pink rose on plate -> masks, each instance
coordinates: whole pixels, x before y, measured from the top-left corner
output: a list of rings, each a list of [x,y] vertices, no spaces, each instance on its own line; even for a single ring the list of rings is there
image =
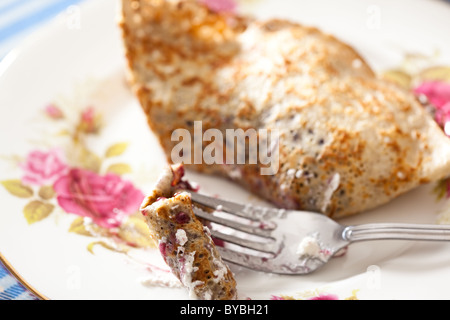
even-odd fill
[[[82,112],[80,116],[80,120],[78,126],[78,130],[85,133],[89,134],[93,134],[98,133],[101,127],[101,116],[92,106],[88,107]]]
[[[319,294],[318,296],[308,299],[311,300],[339,300],[338,296],[337,296],[333,294]]]
[[[237,6],[235,0],[201,0],[201,3],[205,4],[210,10],[219,13],[233,13],[235,10]]]
[[[447,123],[450,123],[450,84],[445,82],[437,81],[431,81],[423,83],[414,89],[414,92],[419,95],[422,95],[426,96],[430,103],[434,106],[436,110],[435,115],[435,119],[438,124],[444,129],[447,135],[450,135],[450,127],[446,126]]]
[[[114,174],[99,175],[93,172],[81,169],[72,169],[67,174],[56,181],[53,187],[57,195],[57,200],[60,206],[68,213],[72,213],[81,216],[90,218],[98,225],[105,228],[114,228],[119,226],[125,217],[137,211],[142,203],[144,196],[142,192],[134,187],[131,183]]]
[[[61,176],[67,172],[68,168],[63,159],[62,153],[56,149],[45,152],[36,150],[29,153],[24,163],[21,164],[21,167],[24,171],[24,175],[22,181],[27,184],[42,186],[42,185],[51,184]]]
[[[55,120],[64,118],[64,115],[60,108],[53,104],[50,104],[45,107],[45,112],[50,118]]]

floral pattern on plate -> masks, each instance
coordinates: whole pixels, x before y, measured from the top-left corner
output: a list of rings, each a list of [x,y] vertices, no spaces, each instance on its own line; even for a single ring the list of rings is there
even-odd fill
[[[80,113],[77,121],[72,122],[73,126],[65,128],[58,134],[68,136],[71,145],[63,149],[56,147],[44,149],[33,149],[23,158],[17,157],[22,176],[17,179],[0,181],[4,188],[12,195],[27,200],[23,208],[24,217],[31,226],[48,217],[58,208],[75,217],[69,231],[86,236],[107,238],[113,241],[114,245],[109,242],[97,241],[87,247],[92,252],[93,245],[98,244],[116,251],[125,252],[130,248],[148,248],[154,246],[147,234],[148,228],[143,218],[139,212],[139,208],[144,198],[144,193],[123,176],[133,171],[128,164],[114,160],[126,152],[129,143],[121,142],[111,144],[102,156],[90,150],[85,142],[89,137],[100,135],[102,130],[102,114],[90,105]],[[65,118],[64,110],[53,103],[43,109],[50,127]],[[109,160],[108,165],[104,165],[105,160]]]
[[[312,292],[305,292],[302,294],[297,298],[293,296],[273,296],[272,295],[271,300],[359,300],[357,296],[357,294],[359,290],[353,290],[351,294],[351,295],[341,298],[337,295],[332,293],[321,292],[318,290],[316,290]]]

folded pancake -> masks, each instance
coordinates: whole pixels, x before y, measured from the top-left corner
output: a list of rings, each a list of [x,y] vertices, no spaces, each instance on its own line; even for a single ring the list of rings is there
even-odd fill
[[[195,135],[195,121],[202,121],[202,131],[217,129],[225,134],[227,129],[258,130],[270,130],[278,133],[277,150],[279,165],[272,175],[261,175],[261,164],[185,163],[186,167],[210,174],[230,177],[253,192],[280,207],[317,211],[336,218],[350,215],[376,207],[424,183],[440,179],[450,174],[450,142],[415,97],[396,85],[379,79],[359,54],[348,45],[317,29],[282,20],[260,21],[252,18],[214,12],[194,0],[123,0],[123,17],[121,24],[132,85],[147,117],[150,127],[157,136],[171,163],[173,149],[179,144],[178,140],[172,141],[172,133],[177,129],[184,129]],[[227,151],[227,141],[222,141],[222,148]]]

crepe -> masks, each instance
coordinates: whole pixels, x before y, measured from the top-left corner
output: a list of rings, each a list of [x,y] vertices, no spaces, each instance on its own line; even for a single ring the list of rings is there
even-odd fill
[[[357,51],[336,38],[317,29],[278,19],[261,21],[253,18],[213,12],[202,4],[192,0],[123,0],[123,18],[121,22],[131,84],[147,118],[151,129],[159,139],[169,161],[173,163],[173,152],[179,145],[180,140],[174,139],[173,132],[182,129],[194,136],[200,120],[202,133],[215,128],[225,136],[227,129],[255,130],[258,139],[264,130],[277,133],[276,143],[271,145],[270,151],[276,152],[277,165],[273,166],[272,174],[262,174],[263,163],[213,163],[199,162],[185,163],[186,168],[220,176],[225,176],[279,207],[315,211],[337,218],[359,213],[381,205],[420,185],[446,177],[450,174],[450,142],[432,118],[413,95],[392,83],[379,79]],[[189,152],[183,149],[183,158],[194,158],[197,151],[193,145]],[[214,141],[227,154],[229,141]],[[247,152],[256,145],[245,144]],[[211,142],[202,141],[203,149]]]
[[[209,229],[200,222],[194,214],[192,201],[188,192],[182,192],[187,187],[186,182],[182,180],[184,173],[184,168],[180,165],[166,168],[161,174],[160,178],[152,191],[142,204],[141,211],[148,222],[151,237],[156,242],[164,260],[171,269],[173,273],[188,290],[191,298],[203,300],[233,300],[237,299],[236,281],[228,266],[223,262],[211,237]]]

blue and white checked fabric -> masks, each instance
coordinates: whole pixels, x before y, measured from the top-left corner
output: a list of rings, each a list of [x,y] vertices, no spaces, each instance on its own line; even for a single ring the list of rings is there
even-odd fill
[[[0,0],[0,61],[14,48],[21,45],[28,35],[33,32],[55,16],[63,12],[72,5],[78,4],[84,0]],[[37,298],[31,293],[14,278],[0,262],[0,300],[33,300]]]
[[[31,33],[47,21],[65,10],[70,6],[79,3],[84,0],[0,0],[0,60],[12,49],[17,46]]]
[[[11,275],[8,272],[4,267],[4,266],[0,264],[0,300],[34,300],[38,299],[25,288]]]

